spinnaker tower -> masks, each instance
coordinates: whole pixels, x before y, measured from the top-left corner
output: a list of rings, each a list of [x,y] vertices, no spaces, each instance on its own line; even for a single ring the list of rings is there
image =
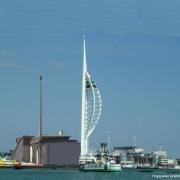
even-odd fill
[[[102,102],[100,93],[98,88],[95,82],[92,78],[87,69],[86,54],[86,48],[85,35],[83,38],[83,63],[82,82],[82,100],[81,119],[81,146],[80,163],[86,162],[87,161],[91,159],[89,143],[90,137],[96,126],[100,118],[101,114],[102,106]]]

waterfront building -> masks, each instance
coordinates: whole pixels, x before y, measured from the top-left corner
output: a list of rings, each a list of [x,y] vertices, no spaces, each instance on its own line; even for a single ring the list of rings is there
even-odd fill
[[[126,166],[131,166],[143,164],[146,164],[152,161],[150,156],[149,155],[144,153],[144,149],[136,146],[117,146],[119,147],[114,147],[114,149],[112,153],[113,157],[115,158],[117,162],[121,163]]]
[[[62,134],[61,135],[57,134],[59,135],[42,135],[41,138],[38,136],[24,136],[17,138],[16,142],[16,146],[13,155],[13,159],[22,162],[32,163],[39,164],[49,165],[68,166],[74,166],[78,165],[79,161],[80,149],[80,143],[76,140],[71,140],[70,137]]]
[[[145,153],[143,149],[135,146],[122,146],[120,147],[114,147],[114,149],[112,153],[111,153],[116,160],[118,162],[122,164],[122,167],[127,167],[125,168],[131,167],[135,167],[139,166],[148,167],[148,166],[153,167],[159,166],[174,167],[178,164],[178,160],[170,158],[167,157],[167,153],[164,149],[163,151],[161,146],[159,150],[157,150],[147,153]]]
[[[152,153],[154,156],[166,158],[167,156],[167,152],[164,150],[156,150],[158,151],[153,151]]]
[[[100,93],[95,82],[90,75],[87,70],[86,56],[86,52],[85,37],[83,39],[83,63],[82,82],[82,100],[81,119],[81,149],[80,160],[79,158],[80,163],[85,163],[85,162],[90,160],[91,162],[92,156],[91,158],[89,144],[90,137],[96,126],[100,118],[101,113],[101,109],[102,105]]]
[[[158,165],[163,166],[173,166],[178,164],[177,160],[173,159],[165,158],[160,158],[158,162]]]
[[[160,162],[162,158],[163,159],[167,159],[167,153],[164,149],[163,151],[161,148],[158,150],[154,150],[156,151],[151,152],[151,155],[153,160],[153,164],[157,165],[156,166],[162,163]]]
[[[114,156],[123,156],[121,155],[125,156],[123,155],[127,156],[133,154],[134,155],[139,154],[143,154],[144,153],[144,149],[134,146],[117,146],[119,147],[114,147],[114,148],[113,152]]]

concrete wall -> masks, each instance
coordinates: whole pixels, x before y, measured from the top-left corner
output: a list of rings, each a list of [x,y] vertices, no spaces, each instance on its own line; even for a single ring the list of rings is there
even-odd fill
[[[66,141],[68,142],[63,142],[59,143],[55,142],[46,144],[48,153],[47,154],[47,162],[45,162],[49,165],[78,165],[79,161],[80,149],[80,143],[79,143],[76,141]]]
[[[14,150],[12,158],[18,161],[29,162],[30,158],[29,160],[30,147],[29,145],[30,141],[30,137],[28,135],[27,137],[25,136],[23,137],[21,137],[17,139],[16,144],[15,150]]]

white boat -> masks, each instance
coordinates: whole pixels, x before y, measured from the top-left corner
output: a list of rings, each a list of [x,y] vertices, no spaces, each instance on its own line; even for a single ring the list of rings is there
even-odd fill
[[[87,172],[118,172],[122,171],[121,165],[114,162],[115,161],[109,161],[111,162],[103,163],[92,163],[82,164],[79,169],[80,171]]]

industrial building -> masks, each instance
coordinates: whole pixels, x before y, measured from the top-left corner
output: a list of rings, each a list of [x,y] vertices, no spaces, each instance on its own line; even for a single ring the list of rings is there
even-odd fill
[[[79,161],[80,149],[80,143],[76,140],[71,140],[70,137],[62,134],[58,135],[44,135],[40,137],[38,136],[24,136],[17,138],[16,142],[16,146],[13,153],[13,159],[19,161],[33,163],[47,165],[69,166],[74,166],[78,165]]]

